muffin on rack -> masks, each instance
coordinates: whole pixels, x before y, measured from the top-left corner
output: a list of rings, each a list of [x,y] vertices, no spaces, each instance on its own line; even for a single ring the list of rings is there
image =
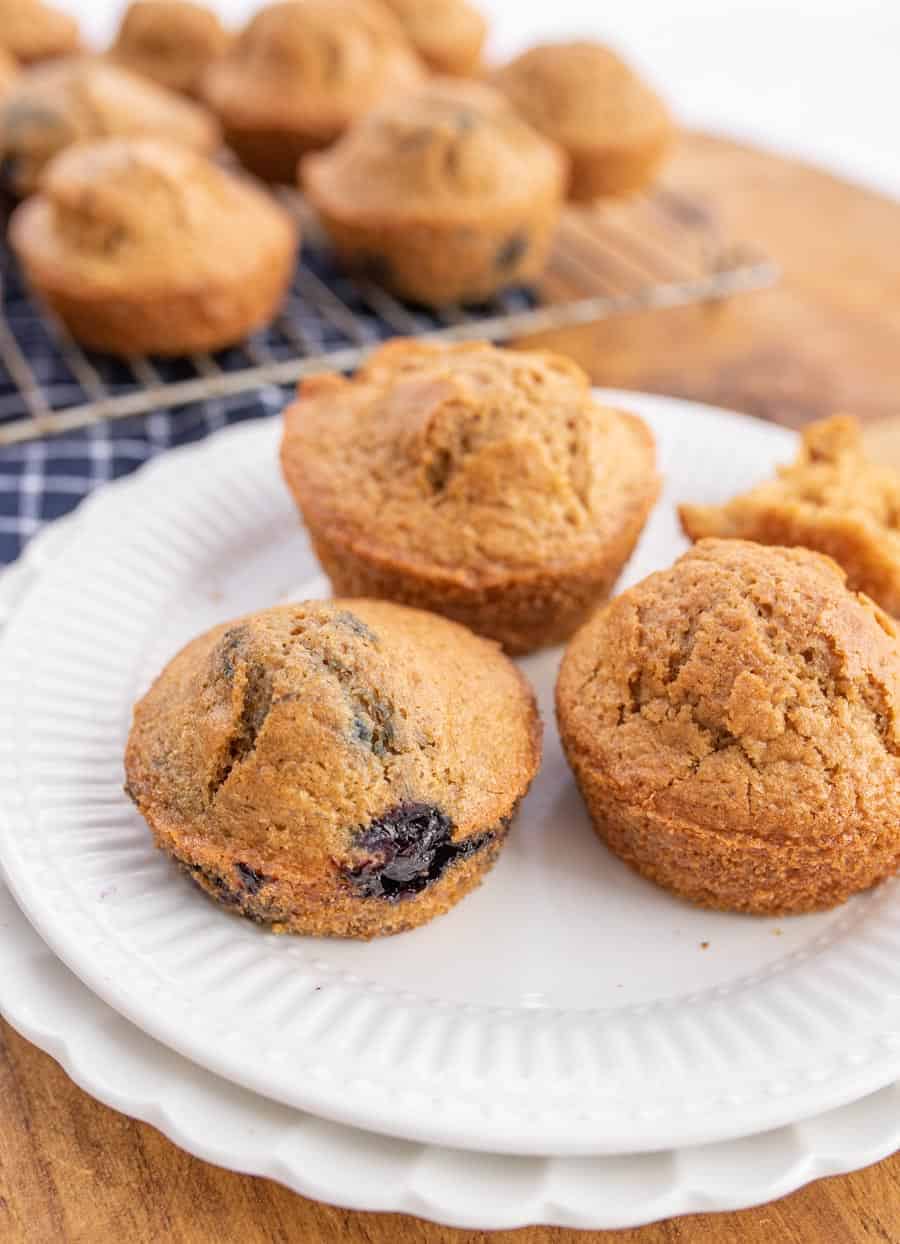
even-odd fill
[[[668,109],[656,93],[607,47],[589,42],[539,45],[523,53],[494,74],[493,82],[532,125],[566,150],[571,166],[569,193],[574,200],[587,200],[606,195],[617,195],[638,190],[653,178],[673,143],[674,127]]]
[[[70,15],[40,0],[0,0],[0,47],[24,65],[74,53],[80,48],[79,23]]]
[[[849,591],[837,563],[817,553],[731,540],[703,540],[669,569],[652,575],[599,611],[573,639],[564,657],[557,688],[557,711],[563,744],[599,835],[624,860],[647,878],[703,906],[768,915],[831,908],[894,872],[900,862],[900,641],[894,622],[866,597]]]
[[[190,0],[134,0],[124,14],[115,40],[108,54],[113,60],[169,89],[197,97],[208,68],[223,56],[229,44],[229,36],[215,12]]]
[[[0,157],[6,187],[20,196],[36,191],[46,164],[57,154],[73,144],[103,137],[144,135],[170,139],[201,152],[213,152],[221,143],[216,120],[203,108],[118,66],[97,59],[74,58],[35,68],[20,76],[0,103]]]
[[[842,567],[852,589],[864,591],[891,615],[900,616],[900,471],[867,458],[858,422],[846,417],[835,417],[812,424],[804,430],[801,449],[795,462],[779,469],[776,477],[721,505],[684,504],[678,508],[683,528],[692,541],[711,536],[745,538],[766,544],[799,545],[831,555]]]
[[[363,118],[329,151],[307,157],[301,164],[302,183],[329,235],[341,262],[405,298],[433,306],[482,301],[505,287],[534,280],[544,269],[564,194],[566,171],[564,154],[518,117],[499,94],[488,87],[456,79],[435,79],[415,92],[395,94]]]
[[[540,763],[540,724],[532,693],[517,669],[494,646],[444,619],[384,602],[338,600],[277,607],[227,623],[194,640],[171,661],[136,708],[125,759],[128,792],[149,824],[157,844],[183,866],[193,880],[224,907],[282,932],[367,939],[413,928],[448,910],[481,880],[498,855],[517,807]]]
[[[487,34],[487,24],[481,14],[466,0],[384,0],[400,21],[417,52],[433,72],[458,76],[475,76],[480,69],[482,53]]]
[[[219,349],[236,342],[272,319],[292,277],[298,236],[291,216],[266,194],[180,144],[145,138],[103,140],[74,147],[55,158],[44,174],[41,191],[19,206],[11,218],[8,236],[29,281],[82,345],[117,355],[177,355]]]
[[[395,18],[375,0],[295,0],[262,8],[236,40],[227,55],[208,71],[204,91],[206,100],[220,118],[229,144],[247,168],[268,181],[294,183],[301,154],[330,144],[355,120],[391,91],[415,84],[423,78],[424,69]]]
[[[386,598],[447,615],[519,654],[564,640],[607,595],[632,551],[656,499],[659,486],[652,435],[640,419],[594,402],[587,377],[572,361],[550,354],[504,350],[481,342],[446,347],[403,339],[379,348],[351,380],[332,375],[307,379],[286,415],[282,451],[283,473],[302,513],[317,554],[337,595]]]

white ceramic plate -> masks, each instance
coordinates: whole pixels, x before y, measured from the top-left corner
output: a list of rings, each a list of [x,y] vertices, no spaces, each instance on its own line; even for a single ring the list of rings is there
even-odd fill
[[[416,932],[370,944],[278,938],[219,911],[151,847],[145,827],[121,794],[121,756],[132,700],[186,638],[214,622],[282,597],[316,570],[275,464],[278,427],[267,423],[241,428],[161,460],[89,504],[79,521],[77,546],[47,568],[11,621],[0,656],[0,857],[18,901],[53,949],[97,994],[144,1030],[211,1070],[280,1101],[331,1118],[414,1140],[518,1153],[626,1153],[746,1135],[852,1100],[895,1079],[900,1069],[900,904],[893,881],[833,913],[776,922],[700,912],[632,876],[594,837],[559,752],[549,716],[545,765],[496,869],[483,887],[446,917]],[[658,435],[669,487],[627,575],[631,581],[680,551],[672,499],[720,497],[764,474],[792,449],[791,436],[768,425],[661,398],[616,395],[650,419]],[[524,662],[548,707],[557,658],[549,654]]]

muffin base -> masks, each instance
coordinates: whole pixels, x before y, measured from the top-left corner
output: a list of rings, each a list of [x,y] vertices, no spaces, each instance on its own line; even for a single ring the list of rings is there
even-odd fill
[[[304,155],[328,146],[340,136],[338,128],[326,134],[283,129],[241,126],[220,116],[225,144],[233,151],[243,166],[259,178],[269,183],[296,185],[300,160]]]
[[[570,159],[570,176],[567,197],[578,202],[586,202],[598,198],[629,194],[641,189],[652,180],[668,154],[674,137],[673,129],[665,128],[649,135],[643,142],[625,147],[602,147],[566,148]]]
[[[865,838],[848,830],[845,840],[827,853],[795,843],[776,844],[741,834],[728,835],[654,814],[650,809],[624,806],[615,798],[608,785],[581,762],[577,746],[565,738],[564,713],[558,711],[564,748],[599,838],[620,858],[643,877],[693,903],[711,909],[768,916],[798,914],[833,908],[891,875],[900,864],[900,839],[885,842],[880,836]]]
[[[293,882],[269,880],[256,891],[242,883],[241,876],[248,871],[246,863],[229,857],[227,852],[210,848],[192,851],[177,835],[161,825],[150,825],[157,846],[182,866],[194,882],[222,907],[270,928],[272,932],[369,940],[410,930],[446,912],[478,885],[496,861],[516,809],[508,817],[488,831],[475,832],[470,838],[486,837],[484,844],[469,856],[447,866],[445,872],[416,895],[393,901],[384,898],[355,895],[348,882],[338,881],[333,892],[321,893]]]
[[[404,299],[434,307],[481,302],[510,285],[533,282],[543,273],[547,260],[560,208],[555,199],[509,211],[501,220],[473,220],[471,224],[420,220],[351,219],[312,197],[341,262],[349,269],[367,276]]]

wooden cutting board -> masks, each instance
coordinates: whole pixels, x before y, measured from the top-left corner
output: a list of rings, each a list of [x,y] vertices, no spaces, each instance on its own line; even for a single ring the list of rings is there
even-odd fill
[[[637,315],[555,335],[545,341],[576,356],[600,384],[645,389],[709,401],[794,425],[840,409],[874,421],[900,412],[900,205],[802,165],[711,137],[687,135],[666,177],[671,186],[719,213],[728,236],[759,242],[785,271],[779,288],[714,306]],[[820,1182],[773,1205],[729,1215],[685,1218],[632,1231],[593,1235],[540,1227],[487,1235],[440,1228],[401,1216],[351,1213],[304,1200],[267,1181],[224,1172],[185,1155],[152,1129],[99,1106],[73,1085],[50,1059],[0,1023],[0,1240],[5,1244],[448,1244],[506,1244],[579,1244],[592,1238],[607,1244],[807,1244],[881,1244],[900,1240],[900,1155],[855,1175]],[[900,419],[870,427],[873,446],[900,465]]]

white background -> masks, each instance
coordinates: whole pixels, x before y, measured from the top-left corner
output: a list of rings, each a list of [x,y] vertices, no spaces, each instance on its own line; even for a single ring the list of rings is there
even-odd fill
[[[493,24],[492,54],[500,57],[536,39],[586,32],[615,44],[639,64],[666,94],[684,122],[747,138],[810,159],[900,196],[900,5],[891,0],[687,0],[479,0]],[[55,0],[79,16],[92,39],[108,38],[121,7],[120,0]],[[235,22],[259,5],[250,0],[219,0],[218,9]]]

